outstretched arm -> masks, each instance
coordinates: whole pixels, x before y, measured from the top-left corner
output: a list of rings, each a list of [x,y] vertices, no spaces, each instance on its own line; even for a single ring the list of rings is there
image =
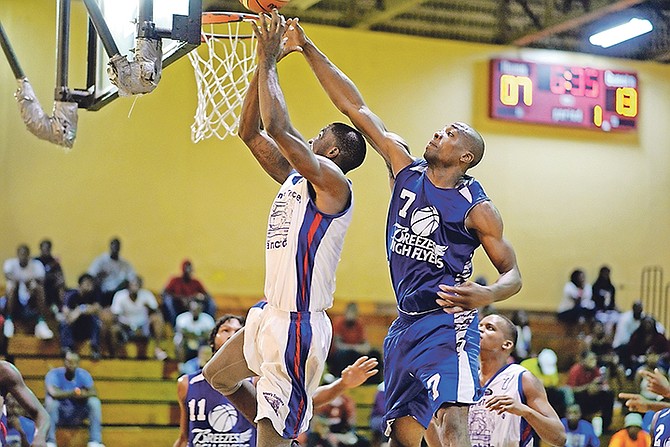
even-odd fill
[[[172,446],[175,447],[187,447],[189,435],[188,430],[188,414],[186,406],[186,399],[188,391],[188,375],[183,375],[178,380],[177,391],[178,401],[180,412],[180,431],[179,436]]]
[[[300,47],[308,63],[327,94],[333,103],[341,112],[347,116],[358,130],[363,133],[372,146],[384,159],[393,177],[402,169],[411,163],[413,159],[409,152],[407,144],[401,137],[387,130],[382,120],[368,108],[355,84],[336,66],[316,46],[305,34],[297,18],[289,21],[287,35]]]
[[[323,156],[317,157],[301,134],[294,128],[290,120],[283,93],[279,84],[278,74],[276,61],[285,44],[284,33],[286,26],[285,19],[274,10],[269,24],[264,14],[260,16],[260,25],[254,25],[254,31],[258,39],[258,74],[260,115],[268,134],[277,142],[279,149],[293,167],[311,183],[316,193],[315,203],[322,212],[334,214],[343,211],[349,202],[350,194],[349,183],[339,167],[329,159]],[[335,146],[332,150],[339,150]]]
[[[522,283],[521,276],[513,247],[503,236],[503,223],[499,212],[491,202],[487,201],[475,206],[466,219],[466,227],[477,235],[490,260],[499,273],[498,279],[492,284],[488,286],[482,286],[470,281],[460,286],[440,285],[439,298],[437,302],[449,313],[483,306],[506,299],[515,294],[521,289]]]
[[[46,436],[50,420],[48,414],[33,393],[26,385],[19,371],[10,363],[3,361],[0,364],[0,385],[8,391],[17,401],[26,412],[29,418],[35,422],[35,432],[32,445],[34,447],[42,447],[46,446]]]
[[[361,385],[369,378],[378,373],[377,367],[378,363],[377,359],[363,356],[344,369],[340,378],[328,385],[322,385],[317,388],[313,397],[313,407],[316,409],[329,403],[348,389],[356,388]]]
[[[530,373],[524,373],[521,378],[523,391],[526,397],[527,404],[524,404],[514,399],[510,396],[494,396],[486,402],[486,408],[499,413],[508,412],[520,416],[527,421],[540,437],[545,442],[552,446],[564,446],[566,441],[566,435],[565,430],[559,418],[554,410],[549,403],[543,386],[539,380]]]

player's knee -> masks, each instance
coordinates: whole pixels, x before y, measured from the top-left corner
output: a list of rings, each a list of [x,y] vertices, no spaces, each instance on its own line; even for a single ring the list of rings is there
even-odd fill
[[[469,437],[468,432],[468,412],[467,407],[456,406],[454,407],[441,408],[433,419],[438,437],[444,442],[448,439],[453,440],[466,439]]]
[[[230,375],[224,373],[224,369],[219,367],[210,361],[204,366],[202,371],[205,379],[212,387],[222,394],[226,396],[233,394],[240,388],[242,382],[238,382],[229,380]]]

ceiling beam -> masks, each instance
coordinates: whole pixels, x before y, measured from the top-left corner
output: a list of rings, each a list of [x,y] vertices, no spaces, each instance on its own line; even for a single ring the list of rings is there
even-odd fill
[[[647,0],[619,0],[611,4],[606,5],[588,13],[577,12],[569,14],[564,17],[567,19],[550,25],[539,31],[527,34],[512,41],[513,45],[524,47],[550,36],[583,26],[609,14],[623,10],[644,2]]]
[[[384,2],[385,8],[361,20],[355,27],[361,29],[369,29],[374,25],[390,21],[396,16],[410,10],[414,9],[426,0],[385,0]]]

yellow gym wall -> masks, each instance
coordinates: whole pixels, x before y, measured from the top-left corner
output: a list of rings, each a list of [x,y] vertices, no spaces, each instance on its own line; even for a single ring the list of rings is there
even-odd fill
[[[462,120],[474,124],[487,140],[487,156],[471,173],[480,180],[504,217],[506,236],[515,246],[524,278],[524,290],[499,307],[554,310],[572,268],[583,267],[592,282],[602,262],[611,265],[621,307],[628,308],[638,294],[641,268],[647,264],[670,268],[670,155],[669,66],[554,52],[533,51],[334,28],[304,24],[307,33],[358,85],[371,108],[383,119],[389,129],[404,136],[418,157],[434,131],[450,121]],[[151,289],[160,290],[187,255],[194,261],[196,273],[215,295],[261,296],[266,216],[277,187],[262,170],[237,138],[190,143],[190,127],[197,102],[192,69],[186,58],[166,68],[157,91],[139,98],[120,98],[98,112],[79,111],[78,139],[70,152],[36,138],[25,129],[12,96],[16,85],[8,64],[0,61],[0,259],[14,256],[17,244],[27,242],[35,253],[39,239],[50,237],[72,287],[94,257],[107,250],[110,236],[122,238],[122,255],[131,261]],[[635,136],[495,122],[487,118],[487,60],[500,55],[637,71],[640,81],[640,122]],[[372,150],[364,166],[352,173],[357,207],[338,271],[336,300],[393,301],[385,260],[384,231],[389,187],[384,165]],[[55,80],[55,2],[40,0],[2,0],[0,19],[45,110],[51,113]],[[293,122],[306,138],[314,136],[325,123],[342,119],[323,94],[300,55],[292,55],[280,64],[280,74]],[[85,16],[83,2],[72,3],[70,87],[84,86]],[[480,249],[475,258],[475,272],[493,280],[496,274]]]

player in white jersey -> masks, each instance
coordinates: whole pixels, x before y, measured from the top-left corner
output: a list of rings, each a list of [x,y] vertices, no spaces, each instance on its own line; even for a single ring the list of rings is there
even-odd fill
[[[282,186],[274,201],[269,218],[266,246],[266,296],[268,303],[263,310],[255,308],[248,315],[246,328],[238,333],[208,362],[203,371],[206,380],[230,399],[244,415],[258,423],[258,447],[289,446],[292,439],[308,428],[312,413],[312,396],[318,385],[332,337],[332,327],[325,311],[332,303],[336,266],[340,256],[344,234],[350,222],[353,202],[351,186],[344,174],[362,164],[365,154],[365,141],[359,132],[347,125],[337,123],[327,126],[308,143],[291,124],[278,80],[276,61],[294,49],[283,38],[286,25],[284,18],[274,13],[270,21],[262,15],[255,30],[258,40],[258,67],[243,104],[239,134],[266,172]],[[244,377],[258,375],[257,398],[254,389]]]
[[[558,416],[549,403],[542,383],[525,368],[517,364],[507,364],[508,359],[515,346],[517,334],[514,324],[504,316],[494,314],[484,317],[479,324],[480,341],[480,381],[485,390],[484,397],[469,409],[469,431],[472,447],[534,447],[535,432],[546,444],[553,446],[564,446],[566,439],[565,430]],[[433,423],[427,432],[426,438],[430,446],[440,446]]]

